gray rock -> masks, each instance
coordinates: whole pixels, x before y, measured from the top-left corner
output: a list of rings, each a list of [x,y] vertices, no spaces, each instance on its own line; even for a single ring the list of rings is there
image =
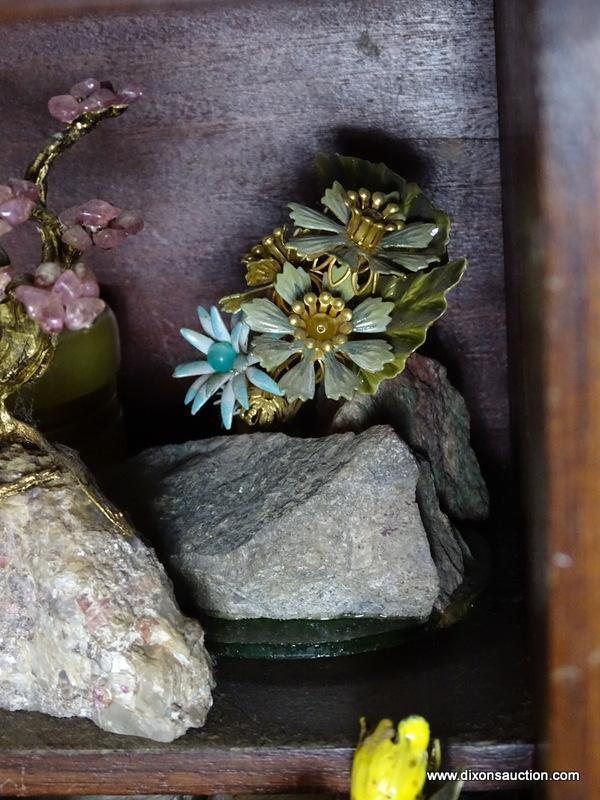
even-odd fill
[[[190,728],[202,725],[210,707],[212,681],[210,660],[203,644],[203,631],[198,623],[182,616],[175,602],[172,587],[153,551],[133,535],[125,535],[94,506],[71,471],[55,471],[55,462],[47,455],[33,455],[18,444],[0,448],[0,487],[6,487],[22,476],[34,478],[46,469],[56,472],[48,481],[0,498],[0,706],[7,709],[40,711],[58,717],[85,716],[105,730],[170,742]]]
[[[466,559],[470,557],[470,551],[459,532],[440,508],[430,465],[425,459],[419,458],[419,477],[417,485],[417,498],[423,522],[428,535],[432,556],[438,572],[440,587],[440,592],[435,603],[435,610],[442,612],[448,605],[452,595],[464,581]]]
[[[489,495],[475,455],[470,445],[470,420],[464,399],[448,381],[445,368],[436,361],[414,353],[409,359],[405,370],[395,378],[382,383],[374,396],[360,395],[340,407],[332,421],[331,432],[353,431],[358,432],[378,424],[390,424],[413,450],[421,455],[429,462],[442,509],[453,519],[480,521],[486,519],[489,513]]]
[[[138,499],[130,508],[141,530],[147,532],[159,549],[170,573],[196,609],[227,618],[323,619],[347,616],[389,617],[419,620],[427,618],[439,593],[439,581],[416,501],[417,465],[409,449],[390,428],[378,426],[358,435],[350,433],[313,439],[292,438],[282,434],[260,433],[222,437],[147,450],[132,461],[120,483],[127,486],[127,497]]]

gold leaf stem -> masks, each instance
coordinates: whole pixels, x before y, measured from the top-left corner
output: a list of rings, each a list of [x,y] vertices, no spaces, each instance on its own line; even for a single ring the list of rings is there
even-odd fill
[[[77,261],[80,255],[80,251],[64,243],[61,238],[62,227],[58,217],[39,202],[32,212],[32,218],[36,221],[42,244],[42,262],[56,261],[64,264],[67,268]]]
[[[46,469],[38,472],[22,476],[19,478],[6,484],[0,484],[0,500],[22,493],[36,486],[41,486],[54,480],[60,477],[60,472],[56,469]]]
[[[45,206],[47,202],[47,188],[48,174],[55,160],[62,154],[95,128],[103,119],[118,117],[127,110],[127,106],[113,106],[98,112],[91,112],[84,114],[69,124],[65,130],[52,136],[50,140],[35,158],[26,170],[25,179],[36,183],[40,190],[40,203]]]
[[[37,223],[42,243],[42,261],[59,261],[69,267],[79,258],[80,252],[74,248],[63,243],[60,237],[61,231],[61,224],[57,216],[47,209],[48,179],[50,170],[58,157],[89,133],[104,119],[118,117],[127,110],[127,106],[115,106],[96,112],[86,113],[68,125],[64,131],[54,134],[28,167],[24,177],[38,186],[39,192],[39,200],[32,215]]]
[[[133,529],[124,515],[104,497],[88,472],[75,455],[66,448],[51,445],[36,429],[11,417],[5,408],[4,397],[0,397],[0,446],[14,443],[35,448],[50,457],[53,463],[52,467],[24,476],[5,484],[0,483],[0,500],[27,490],[35,486],[41,486],[61,479],[65,473],[73,478],[90,503],[112,524],[126,537],[134,534]]]

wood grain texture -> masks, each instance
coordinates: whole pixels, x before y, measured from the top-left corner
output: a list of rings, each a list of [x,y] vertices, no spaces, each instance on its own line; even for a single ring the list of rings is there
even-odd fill
[[[541,723],[547,769],[580,772],[581,782],[549,783],[547,797],[564,800],[597,797],[600,780],[600,561],[597,542],[600,529],[600,340],[600,162],[597,149],[600,138],[600,17],[597,3],[589,0],[568,4],[555,0],[534,0],[522,5],[506,0],[498,4],[498,39],[501,87],[506,103],[502,110],[506,188],[506,225],[513,232],[507,242],[507,264],[515,276],[515,318],[520,319],[518,347],[513,355],[521,360],[521,450],[527,511],[532,536],[536,609],[543,647],[538,661],[545,702]]]
[[[82,0],[37,0],[22,0],[17,4],[9,0],[0,0],[0,24],[24,20],[53,18],[71,16],[78,14],[105,13],[118,13],[136,11],[151,11],[165,9],[176,11],[182,9],[196,8],[205,4],[211,0]]]
[[[4,759],[3,779],[0,794],[12,796],[71,794],[148,794],[175,793],[212,794],[321,792],[328,794],[349,792],[349,779],[353,750],[349,748],[266,748],[232,751],[215,748],[179,753],[137,753],[133,759],[128,754],[72,751],[61,753],[15,753]],[[531,745],[503,745],[483,744],[479,746],[450,746],[448,764],[450,769],[470,769],[476,771],[520,771],[533,768],[533,749]],[[466,787],[478,791],[523,785],[524,781],[507,781],[500,784],[492,780],[470,781]]]
[[[315,151],[325,148],[385,161],[407,177],[417,179],[454,220],[452,254],[469,256],[471,266],[462,286],[453,293],[450,312],[433,334],[434,350],[450,366],[453,379],[463,389],[473,414],[476,445],[489,467],[504,468],[508,458],[505,319],[492,8],[490,0],[397,3],[354,0],[314,0],[301,4],[255,0],[249,2],[201,3],[195,10],[78,18],[13,25],[2,30],[3,61],[11,70],[4,76],[0,112],[4,173],[18,173],[53,127],[44,109],[47,95],[65,90],[75,78],[88,74],[137,77],[148,86],[148,97],[120,120],[110,122],[64,159],[53,179],[53,201],[59,209],[95,195],[143,208],[149,223],[145,233],[119,250],[96,259],[98,271],[121,320],[125,347],[123,394],[140,443],[207,434],[215,422],[207,416],[191,421],[182,406],[182,386],[169,378],[172,365],[189,357],[188,347],[178,335],[179,326],[193,324],[195,305],[242,287],[241,253],[283,219],[285,201],[319,199],[309,171]],[[25,246],[22,232],[12,248],[26,262],[36,259],[32,238]]]
[[[266,662],[219,659],[216,670],[217,689],[205,729],[195,730],[170,745],[105,733],[84,720],[58,720],[38,714],[0,712],[0,792],[8,795],[57,794],[158,793],[162,792],[198,794],[293,791],[347,792],[350,762],[361,714],[372,723],[387,715],[397,719],[410,713],[422,713],[429,719],[435,736],[440,736],[446,765],[484,770],[520,770],[531,768],[534,756],[526,634],[521,608],[503,588],[503,594],[492,594],[463,624],[398,649],[375,654],[309,662]],[[478,781],[472,788],[484,790],[488,784]]]

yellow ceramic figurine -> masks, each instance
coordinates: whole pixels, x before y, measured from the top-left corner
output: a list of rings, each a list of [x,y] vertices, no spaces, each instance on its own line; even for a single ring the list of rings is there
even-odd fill
[[[361,719],[361,737],[353,760],[351,788],[351,800],[416,800],[420,795],[425,783],[429,758],[430,731],[428,722],[420,716],[410,716],[400,722],[397,731],[390,719],[382,719],[373,732],[367,736],[365,719]]]

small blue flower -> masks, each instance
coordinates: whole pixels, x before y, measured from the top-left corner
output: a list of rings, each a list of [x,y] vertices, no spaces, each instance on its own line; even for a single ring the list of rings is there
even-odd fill
[[[217,307],[213,306],[209,313],[200,305],[197,312],[204,334],[184,327],[181,331],[182,337],[205,355],[206,359],[180,365],[175,368],[173,378],[193,377],[197,378],[191,385],[184,400],[185,404],[191,404],[191,413],[195,414],[210,398],[220,393],[220,405],[223,424],[227,430],[231,429],[233,416],[240,408],[249,409],[248,382],[269,393],[279,396],[283,394],[278,385],[269,375],[257,367],[258,357],[248,354],[249,327],[237,313],[232,319],[233,326],[230,332]]]

